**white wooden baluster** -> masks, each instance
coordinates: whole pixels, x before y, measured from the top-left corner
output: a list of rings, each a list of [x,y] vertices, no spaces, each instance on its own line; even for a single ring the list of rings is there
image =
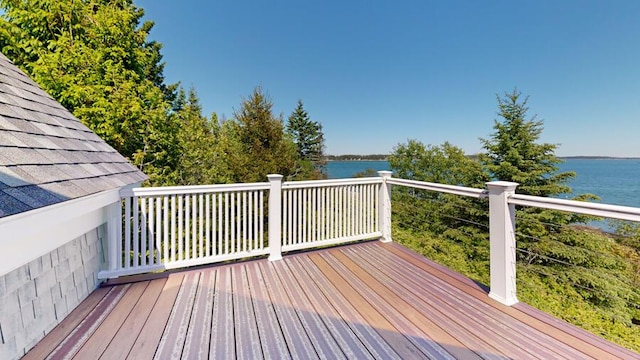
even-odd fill
[[[211,225],[211,194],[207,194],[205,197],[205,230],[206,252],[206,256],[212,256],[211,249],[211,230],[212,232]]]
[[[378,171],[378,173],[383,179],[383,183],[380,185],[378,199],[378,214],[379,212],[378,221],[382,235],[381,242],[388,242],[392,241],[391,236],[391,185],[386,182],[391,177],[392,171]]]
[[[260,214],[258,218],[260,222],[260,229],[259,227],[258,231],[260,234],[260,249],[264,249],[264,191],[260,191],[260,199],[258,200],[260,205]]]
[[[242,192],[242,251],[246,252],[247,250],[247,216],[248,218],[247,211],[247,194],[246,192]]]
[[[282,205],[282,175],[274,174],[267,175],[270,184],[268,216],[269,220],[268,229],[269,233],[268,238],[270,254],[268,259],[271,261],[282,260],[282,238],[281,233]]]
[[[140,206],[141,210],[140,233],[141,236],[139,253],[135,253],[136,259],[140,257],[140,266],[146,266],[146,259],[147,237],[148,232],[147,223],[147,217],[149,216],[147,206],[146,198],[142,196]]]

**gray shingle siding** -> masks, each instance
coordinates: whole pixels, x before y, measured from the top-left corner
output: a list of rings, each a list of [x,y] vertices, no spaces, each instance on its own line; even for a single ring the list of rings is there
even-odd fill
[[[10,62],[4,55],[0,54],[0,218],[11,215],[104,191],[114,189],[137,182],[144,181],[147,177],[41,89],[33,81]]]

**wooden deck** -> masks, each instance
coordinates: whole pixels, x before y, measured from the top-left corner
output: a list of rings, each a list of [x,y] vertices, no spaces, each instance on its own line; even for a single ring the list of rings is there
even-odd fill
[[[490,299],[483,287],[394,243],[367,242],[358,244],[285,256],[282,261],[259,260],[158,275],[153,279],[128,278],[136,282],[101,287],[93,293],[63,322],[26,355],[25,359],[63,358],[86,359],[229,359],[233,358],[354,359],[503,359],[507,358],[572,359],[593,358],[597,359],[640,358],[638,354],[608,342],[523,304],[507,307]]]

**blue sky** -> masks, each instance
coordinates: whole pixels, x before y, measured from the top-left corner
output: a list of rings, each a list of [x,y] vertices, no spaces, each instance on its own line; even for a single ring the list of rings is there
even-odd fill
[[[556,154],[562,156],[579,155],[640,156],[640,1],[541,0],[531,1],[336,1],[332,0],[311,2],[282,0],[262,1],[174,1],[140,0],[135,4],[145,9],[147,19],[156,22],[149,39],[163,43],[166,81],[196,87],[206,115],[215,112],[230,119],[242,101],[258,85],[268,92],[274,104],[274,110],[286,119],[301,98],[312,119],[323,124],[328,154],[352,154],[389,153],[398,144],[414,138],[428,144],[440,144],[447,140],[470,154],[481,151],[479,137],[489,137],[496,115],[496,95],[518,88],[529,100],[530,114],[545,122],[541,141],[560,144]]]

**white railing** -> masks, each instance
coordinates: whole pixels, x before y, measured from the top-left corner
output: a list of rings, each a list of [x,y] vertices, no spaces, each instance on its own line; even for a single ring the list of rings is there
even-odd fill
[[[489,198],[490,266],[490,297],[508,306],[517,303],[516,288],[516,218],[515,205],[542,208],[587,215],[631,221],[640,222],[640,208],[595,203],[516,194],[517,183],[497,181],[487,183],[487,190],[401,179],[388,178],[385,183],[413,188],[477,198]]]
[[[515,205],[528,206],[640,222],[640,209],[636,208],[523,195],[514,193],[518,184],[500,181],[487,183],[487,190],[392,178],[391,172],[381,171],[379,177],[371,178],[291,182],[282,182],[282,175],[268,175],[269,182],[245,184],[153,188],[138,188],[122,192],[122,217],[112,214],[110,218],[123,221],[110,221],[109,228],[122,235],[121,239],[116,236],[109,235],[108,251],[109,267],[98,276],[105,278],[258,256],[269,255],[269,261],[282,259],[282,251],[298,250],[368,239],[391,241],[391,185],[478,198],[489,198],[490,278],[490,297],[508,305],[516,303],[516,272]]]
[[[110,246],[109,270],[101,275],[110,277],[204,264],[267,254],[265,231],[265,194],[269,187],[269,182],[248,184],[151,188],[137,188],[121,193],[123,199],[122,218],[123,216],[122,240]]]
[[[291,182],[282,183],[281,175],[269,175],[269,182],[244,184],[148,188],[136,188],[122,191],[122,222],[113,228],[123,237],[113,237],[109,243],[109,266],[98,275],[103,278],[115,277],[266,255],[272,260],[280,260],[282,251],[290,251],[381,237],[379,210],[380,193],[383,180],[378,178]]]
[[[288,251],[335,244],[366,239],[380,238],[382,234],[378,225],[379,193],[383,178],[363,178],[358,179],[289,182],[283,183],[282,244],[282,250]]]

